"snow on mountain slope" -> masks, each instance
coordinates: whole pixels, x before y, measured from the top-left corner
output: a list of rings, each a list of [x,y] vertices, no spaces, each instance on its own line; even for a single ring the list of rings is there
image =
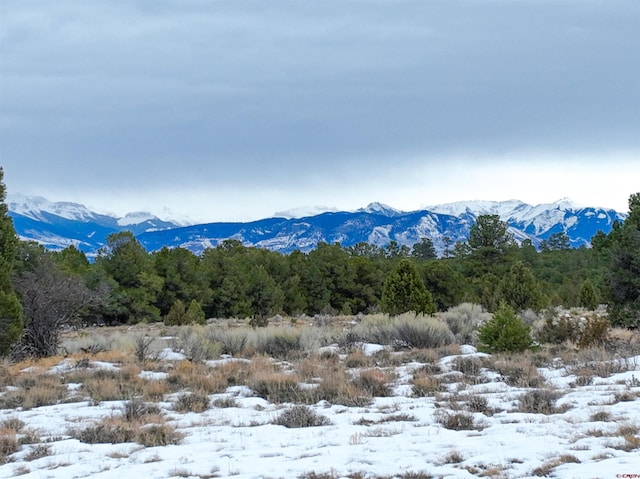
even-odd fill
[[[384,204],[377,202],[372,202],[367,207],[356,210],[357,212],[361,212],[373,214],[379,214],[384,216],[393,217],[398,216],[403,214],[402,212],[396,209]]]
[[[83,205],[70,202],[52,202],[42,197],[35,197],[17,194],[7,195],[7,205],[9,213],[13,220],[16,231],[22,239],[35,241],[50,249],[63,249],[72,244],[87,252],[92,252],[104,245],[109,234],[130,229],[136,235],[147,231],[154,231],[178,227],[177,223],[163,221],[147,212],[138,212],[129,214],[122,218],[94,212]]]
[[[35,197],[18,194],[9,194],[7,197],[7,206],[10,211],[35,220],[49,222],[49,215],[76,221],[90,221],[96,218],[96,214],[87,209],[84,205],[70,202],[52,202],[42,197]]]
[[[88,253],[93,252],[105,244],[109,234],[126,230],[131,231],[150,252],[165,247],[183,247],[197,253],[216,246],[226,239],[236,239],[248,246],[255,246],[287,253],[297,250],[306,252],[314,249],[319,242],[333,243],[338,242],[346,247],[365,242],[384,247],[391,241],[411,247],[425,237],[432,239],[437,253],[441,254],[458,241],[465,241],[478,215],[496,214],[509,225],[509,230],[517,241],[531,240],[536,247],[553,233],[564,232],[568,235],[572,246],[577,247],[590,244],[590,240],[597,231],[610,232],[614,221],[622,221],[627,216],[612,210],[579,206],[566,198],[553,203],[533,206],[517,200],[503,201],[475,201],[451,203],[413,212],[403,212],[379,203],[372,203],[366,207],[352,212],[330,212],[325,210],[318,214],[305,215],[303,221],[293,214],[244,223],[214,223],[185,226],[174,222],[164,221],[146,212],[131,213],[121,218],[94,213],[82,205],[63,202],[53,203],[45,199],[15,195],[9,198],[8,205],[17,232],[22,238],[35,240],[49,248],[58,249],[74,244]]]

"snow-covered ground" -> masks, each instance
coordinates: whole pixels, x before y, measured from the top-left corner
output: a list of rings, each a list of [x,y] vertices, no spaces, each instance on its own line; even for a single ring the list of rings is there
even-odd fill
[[[107,401],[94,405],[88,401],[32,408],[0,411],[0,425],[16,418],[25,423],[25,429],[34,430],[49,447],[48,455],[35,459],[28,455],[37,445],[25,445],[0,467],[0,477],[49,478],[157,478],[180,477],[204,478],[219,477],[252,478],[358,478],[489,477],[520,478],[546,475],[561,478],[605,478],[640,477],[640,356],[628,359],[629,370],[579,386],[564,367],[539,369],[549,387],[558,392],[557,414],[519,413],[519,398],[530,389],[508,386],[496,372],[484,371],[487,382],[471,385],[451,382],[446,385],[448,391],[433,397],[413,397],[410,382],[414,372],[424,364],[412,362],[398,366],[392,396],[376,398],[370,406],[348,407],[321,402],[309,407],[332,422],[329,426],[290,428],[273,424],[274,420],[292,405],[270,403],[253,395],[248,387],[235,386],[210,398],[235,398],[233,407],[213,407],[201,413],[177,413],[170,399],[159,404],[169,421],[184,437],[179,444],[160,447],[144,447],[135,443],[111,444],[87,444],[71,437],[68,431],[122,413],[124,401]],[[454,414],[472,415],[474,426],[467,430],[451,430],[442,425],[442,418]],[[488,413],[467,411],[464,400],[472,397],[486,397]],[[453,366],[456,357],[445,357],[440,360],[441,371],[446,374]],[[465,357],[482,356],[469,346],[461,348]],[[162,373],[142,371],[143,376],[161,379]],[[52,373],[63,374],[68,363],[61,363]],[[458,406],[446,400],[448,394],[458,399]],[[364,350],[370,354],[380,348],[369,346]],[[114,367],[105,362],[96,367]]]

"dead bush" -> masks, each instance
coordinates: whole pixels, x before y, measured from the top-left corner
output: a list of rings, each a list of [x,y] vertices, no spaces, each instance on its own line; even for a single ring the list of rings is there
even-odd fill
[[[298,428],[323,426],[331,424],[330,420],[326,417],[318,414],[312,409],[307,406],[299,405],[288,409],[281,413],[274,422],[274,424],[281,425],[290,428]]]
[[[210,400],[207,394],[201,393],[186,393],[179,396],[174,404],[174,410],[183,413],[191,412],[200,413],[209,409],[210,405]]]
[[[480,430],[484,427],[476,423],[472,414],[464,412],[458,412],[452,413],[441,410],[437,410],[435,414],[436,422],[447,429],[459,431],[464,430]]]
[[[519,399],[519,406],[518,410],[521,412],[541,414],[549,415],[564,412],[567,410],[567,406],[561,407],[557,407],[555,404],[557,400],[561,397],[561,393],[547,389],[537,389],[524,393]]]
[[[369,369],[361,370],[359,375],[352,382],[360,389],[366,391],[367,395],[375,397],[387,397],[391,395],[391,389],[388,383],[390,379],[384,371],[375,368],[373,369]]]

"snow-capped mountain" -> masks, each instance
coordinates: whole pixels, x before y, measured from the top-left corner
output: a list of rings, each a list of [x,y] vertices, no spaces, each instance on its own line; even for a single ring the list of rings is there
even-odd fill
[[[69,202],[53,202],[41,197],[34,197],[17,194],[9,194],[6,199],[7,206],[17,232],[22,239],[35,241],[51,249],[62,249],[69,246],[74,245],[86,252],[94,252],[106,243],[107,236],[112,233],[127,230],[137,235],[145,232],[180,227],[178,223],[162,220],[146,212],[130,213],[123,217],[119,217],[93,212],[83,205]]]
[[[236,239],[249,246],[255,246],[287,253],[295,250],[308,251],[315,248],[319,242],[340,243],[345,247],[364,242],[384,247],[392,240],[410,247],[425,237],[432,238],[437,252],[441,253],[458,241],[465,241],[478,215],[497,214],[508,224],[517,242],[529,239],[536,245],[554,233],[565,231],[574,247],[589,245],[591,239],[598,231],[609,232],[615,220],[623,221],[626,215],[605,208],[583,207],[565,199],[553,203],[534,206],[515,200],[501,202],[483,201],[460,202],[433,206],[418,211],[404,212],[379,203],[372,203],[366,207],[350,212],[327,211],[303,216],[286,215],[245,223],[214,223],[186,226],[160,219],[148,213],[132,213],[120,218],[94,213],[82,205],[71,203],[53,203],[43,198],[21,197],[12,196],[6,201],[17,232],[22,238],[35,240],[49,248],[58,249],[73,244],[91,254],[104,245],[109,233],[126,230],[132,231],[150,252],[164,247],[183,247],[198,253],[209,247],[214,247],[226,239]]]

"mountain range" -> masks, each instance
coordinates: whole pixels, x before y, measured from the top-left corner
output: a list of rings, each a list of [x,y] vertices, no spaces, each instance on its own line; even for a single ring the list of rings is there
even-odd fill
[[[208,247],[214,247],[226,239],[236,239],[248,246],[253,246],[289,253],[295,250],[308,251],[314,249],[319,242],[333,243],[338,242],[346,247],[362,242],[383,246],[393,241],[410,247],[425,237],[431,238],[438,254],[458,241],[465,241],[478,215],[495,214],[508,223],[510,231],[518,242],[528,239],[538,246],[553,233],[566,232],[572,247],[589,246],[591,238],[599,231],[609,233],[615,220],[623,222],[627,215],[610,209],[580,206],[565,198],[553,203],[533,206],[517,200],[503,201],[467,201],[430,206],[417,211],[403,212],[377,202],[355,211],[330,211],[299,217],[294,214],[283,214],[270,218],[249,222],[231,222],[190,225],[185,226],[174,221],[165,221],[145,212],[132,213],[119,217],[92,212],[83,205],[69,202],[51,202],[44,198],[19,195],[8,195],[7,205],[18,235],[23,239],[36,241],[49,249],[58,250],[73,244],[91,257],[104,245],[109,234],[121,231],[131,231],[148,251],[155,251],[165,246],[186,248],[198,254]]]

